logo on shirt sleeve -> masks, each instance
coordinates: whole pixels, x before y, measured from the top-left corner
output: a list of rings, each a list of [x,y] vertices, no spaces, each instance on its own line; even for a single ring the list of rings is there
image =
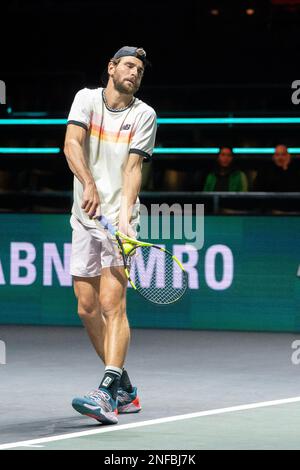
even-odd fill
[[[122,130],[129,130],[131,126],[131,124],[124,124],[121,129]]]

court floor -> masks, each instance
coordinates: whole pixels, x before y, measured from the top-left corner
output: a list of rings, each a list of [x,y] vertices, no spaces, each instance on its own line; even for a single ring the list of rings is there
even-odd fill
[[[300,366],[292,363],[292,343],[300,335],[286,334],[167,330],[133,330],[131,348],[128,356],[127,367],[133,381],[138,387],[143,409],[141,413],[134,415],[120,415],[118,425],[104,426],[91,419],[77,414],[71,407],[72,398],[98,386],[103,370],[82,328],[57,327],[0,326],[0,339],[6,342],[7,356],[6,365],[0,365],[0,449],[34,449],[38,450],[61,449],[174,449],[300,449]]]

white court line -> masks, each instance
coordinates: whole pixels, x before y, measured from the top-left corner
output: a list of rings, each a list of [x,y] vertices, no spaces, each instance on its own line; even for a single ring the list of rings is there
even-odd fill
[[[129,429],[133,429],[141,427],[178,421],[194,418],[221,414],[226,413],[273,406],[298,402],[300,402],[300,396],[296,397],[248,404],[235,406],[204,411],[197,412],[181,415],[156,419],[121,425],[111,425],[98,429],[65,434],[17,442],[4,444],[0,445],[0,450],[10,449],[18,447],[31,446],[39,444],[82,437],[100,434],[110,432],[120,431]]]
[[[45,447],[42,445],[38,445],[29,444],[25,445],[20,446],[22,447],[35,448],[41,448]]]

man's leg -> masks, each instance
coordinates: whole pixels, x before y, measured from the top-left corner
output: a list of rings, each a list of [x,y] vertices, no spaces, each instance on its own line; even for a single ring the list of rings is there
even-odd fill
[[[118,391],[120,387],[120,383],[130,338],[130,332],[126,312],[126,295],[127,281],[123,266],[116,266],[102,268],[99,300],[102,314],[105,320],[106,325],[105,348],[105,373],[99,387],[101,389],[109,392],[113,400],[117,400]]]
[[[127,280],[123,267],[111,267],[102,269],[99,297],[99,302],[101,309],[101,313],[105,323],[105,364],[113,366],[122,369],[125,361],[130,339],[130,331],[126,311],[126,296]]]
[[[84,397],[75,398],[72,403],[74,408],[81,413],[92,417],[105,424],[113,424],[118,422],[117,416],[118,410],[118,397],[123,366],[127,352],[130,336],[129,326],[126,314],[126,295],[127,281],[123,267],[102,268],[101,276],[90,278],[74,278],[74,288],[78,301],[78,313],[97,352],[106,365],[104,377],[100,384],[99,389],[91,392]],[[131,403],[135,401],[139,407],[139,404],[135,389],[133,395],[127,394],[125,399]],[[124,412],[139,411],[136,406],[133,410],[128,406]],[[123,399],[124,391],[120,390]],[[121,412],[124,410],[121,403]],[[128,377],[126,373],[124,378]]]
[[[101,277],[100,276],[92,277],[81,277],[73,276],[74,287],[74,291],[78,301],[78,314],[82,322],[85,327],[93,345],[97,353],[105,365],[105,347],[106,327],[105,320],[101,312],[99,297]]]
[[[82,321],[97,353],[106,366],[109,364],[122,369],[125,360],[130,338],[130,332],[126,312],[126,289],[127,281],[123,267],[111,267],[102,269],[102,275],[90,278],[74,277],[74,288],[75,294],[78,300],[78,314]]]
[[[126,295],[127,281],[123,267],[102,268],[101,276],[89,277],[83,277],[73,276],[75,294],[78,300],[78,313],[87,331],[95,350],[106,366],[105,373],[98,390],[91,392],[83,398],[74,398],[73,407],[81,413],[94,418],[103,423],[117,423],[116,413],[135,413],[141,410],[136,387],[132,387],[130,380],[126,371],[122,370],[127,352],[130,339],[130,331],[126,313]],[[105,391],[109,392],[109,396],[105,396]]]
[[[105,360],[106,368],[104,377],[100,385],[100,390],[107,379],[109,384],[110,378],[114,379],[112,385],[107,388],[115,399],[117,397],[119,413],[135,413],[141,410],[139,399],[137,392],[137,388],[132,386],[130,379],[126,370],[122,369],[124,365],[130,340],[130,330],[126,310],[126,298],[127,280],[123,267],[111,267],[102,269],[100,289],[100,300],[101,310],[106,326],[105,349]],[[118,372],[123,375],[116,378],[113,374]]]

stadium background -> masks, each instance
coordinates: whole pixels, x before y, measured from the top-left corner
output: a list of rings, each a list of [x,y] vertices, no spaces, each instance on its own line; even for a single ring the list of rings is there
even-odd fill
[[[6,84],[6,104],[0,105],[0,263],[0,323],[79,325],[73,293],[67,274],[62,283],[56,264],[49,262],[48,280],[45,284],[44,244],[54,244],[65,271],[71,234],[68,217],[71,205],[72,177],[62,152],[66,117],[75,93],[82,87],[98,87],[109,57],[123,44],[144,46],[152,65],[146,73],[138,96],[155,108],[160,119],[153,162],[144,168],[141,201],[148,206],[153,202],[205,203],[205,246],[200,250],[197,264],[198,284],[191,287],[185,299],[170,309],[157,309],[133,298],[129,291],[129,318],[133,327],[299,331],[299,197],[299,192],[261,193],[253,190],[253,182],[258,171],[272,167],[272,152],[276,144],[285,142],[293,156],[295,172],[299,170],[299,106],[292,101],[293,85],[298,76],[300,1],[241,1],[237,2],[187,1],[179,8],[171,2],[144,2],[143,7],[118,1],[12,1],[1,6],[1,15],[6,21],[0,32],[1,48],[1,78]],[[248,177],[249,191],[242,193],[203,193],[204,178],[212,168],[221,145],[234,146],[238,164]],[[209,248],[224,246],[227,257],[218,252],[211,264],[205,261]],[[220,285],[232,267],[231,283],[225,288],[211,288]],[[32,256],[30,267],[23,267],[20,259]],[[31,282],[25,280],[32,273]]]

